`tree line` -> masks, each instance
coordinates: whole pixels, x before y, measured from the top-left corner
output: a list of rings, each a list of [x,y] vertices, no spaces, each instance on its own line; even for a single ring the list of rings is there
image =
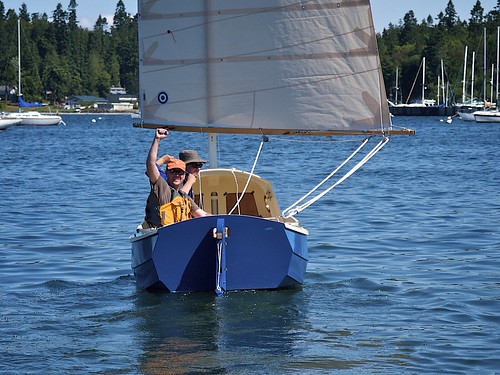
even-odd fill
[[[30,101],[63,102],[68,95],[88,95],[107,97],[111,86],[123,86],[131,93],[138,93],[138,50],[137,17],[127,13],[123,1],[118,0],[112,23],[104,17],[99,16],[92,30],[78,26],[77,0],[70,0],[66,9],[59,3],[49,17],[46,13],[30,13],[24,2],[17,13],[14,9],[5,9],[4,3],[0,0],[0,77],[0,85],[6,88],[4,100],[8,98],[10,92],[17,92],[18,70],[18,20],[20,20],[21,70],[21,90],[24,99]]]
[[[69,95],[88,95],[107,97],[111,86],[121,86],[134,95],[138,93],[138,49],[137,16],[127,12],[122,0],[117,1],[113,21],[99,16],[92,30],[78,26],[77,0],[70,0],[66,9],[59,3],[51,14],[30,13],[24,2],[18,10],[8,9],[0,1],[0,85],[6,88],[3,100],[9,98],[9,92],[17,93],[18,65],[17,40],[17,23],[20,19],[21,32],[22,81],[21,86],[23,97],[30,101],[63,102]],[[474,51],[476,58],[474,80],[477,84],[473,95],[475,99],[491,99],[491,91],[497,93],[496,80],[491,80],[492,64],[496,65],[497,47],[497,29],[500,24],[500,0],[494,8],[487,12],[478,0],[470,11],[470,18],[462,21],[457,14],[453,1],[449,0],[446,8],[435,17],[429,16],[419,22],[411,9],[397,25],[391,24],[377,35],[378,43],[386,89],[390,100],[409,102],[421,96],[422,80],[415,81],[423,59],[426,58],[425,98],[435,98],[445,84],[448,103],[461,102],[465,46],[469,51],[468,65],[472,63],[471,56]],[[468,69],[466,96],[470,100],[471,65]],[[483,70],[484,43],[486,39],[487,70]],[[493,74],[498,69],[494,65]]]

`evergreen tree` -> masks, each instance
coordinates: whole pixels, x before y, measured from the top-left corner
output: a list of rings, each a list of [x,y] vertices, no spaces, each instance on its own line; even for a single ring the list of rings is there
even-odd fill
[[[447,29],[453,29],[459,22],[460,21],[458,17],[452,0],[449,0],[447,5],[445,9],[444,16],[442,20],[442,21]]]
[[[481,4],[480,0],[477,0],[476,3],[472,9],[470,13],[471,17],[469,21],[469,26],[474,25],[479,25],[483,23],[484,13],[484,9],[481,5]]]
[[[111,30],[113,44],[113,48],[118,58],[119,66],[119,77],[111,76],[115,80],[114,85],[122,85],[128,90],[136,91],[138,88],[136,77],[138,73],[137,65],[138,57],[137,20],[132,18],[130,14],[126,12],[125,7],[122,0],[118,0]]]
[[[62,55],[68,46],[68,27],[66,22],[67,20],[67,12],[63,10],[62,5],[58,3],[56,8],[53,13],[53,22],[52,22],[55,32],[55,38],[57,45],[57,52]]]

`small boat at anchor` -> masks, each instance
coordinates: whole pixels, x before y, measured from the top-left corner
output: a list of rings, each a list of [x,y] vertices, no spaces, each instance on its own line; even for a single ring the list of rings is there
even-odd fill
[[[17,112],[2,113],[1,118],[12,120],[20,120],[19,125],[44,126],[64,124],[64,122],[60,116],[55,114],[46,114],[31,110],[25,111],[21,108],[27,108],[40,107],[43,105],[39,103],[30,103],[23,100],[21,90],[21,35],[20,20],[18,20],[18,96],[18,103],[19,111]]]
[[[2,119],[9,120],[18,121],[19,125],[40,126],[50,126],[54,125],[65,124],[64,123],[60,115],[43,114],[37,111],[25,111],[21,112],[17,112],[7,113],[3,114]]]

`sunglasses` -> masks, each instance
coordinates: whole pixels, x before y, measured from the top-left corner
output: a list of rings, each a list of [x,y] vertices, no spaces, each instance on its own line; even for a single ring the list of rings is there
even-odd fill
[[[171,170],[167,170],[171,173],[177,175],[182,175],[186,173],[183,170],[179,169],[173,169]]]
[[[201,168],[203,167],[203,163],[188,163],[188,165],[192,166],[194,168]]]

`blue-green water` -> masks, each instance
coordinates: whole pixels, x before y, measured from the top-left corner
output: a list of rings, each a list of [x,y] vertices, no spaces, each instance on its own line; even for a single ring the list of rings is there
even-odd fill
[[[297,217],[309,231],[310,260],[304,287],[291,291],[237,292],[218,297],[210,293],[177,294],[149,293],[137,289],[131,272],[128,236],[142,219],[149,185],[143,169],[154,131],[134,128],[129,116],[65,116],[66,127],[16,127],[0,132],[0,187],[0,373],[5,374],[354,374],[419,374],[423,373],[500,374],[500,179],[499,124],[475,124],[455,120],[450,125],[438,118],[394,118],[395,125],[417,129],[416,137],[393,137],[387,146],[350,179]],[[295,141],[272,137],[264,148],[256,173],[273,182],[282,209],[289,205],[343,161],[359,145],[344,139]],[[261,138],[219,136],[220,166],[250,170]],[[175,154],[180,148],[198,148],[206,158],[206,140],[202,136],[176,132],[161,144],[161,151]]]

